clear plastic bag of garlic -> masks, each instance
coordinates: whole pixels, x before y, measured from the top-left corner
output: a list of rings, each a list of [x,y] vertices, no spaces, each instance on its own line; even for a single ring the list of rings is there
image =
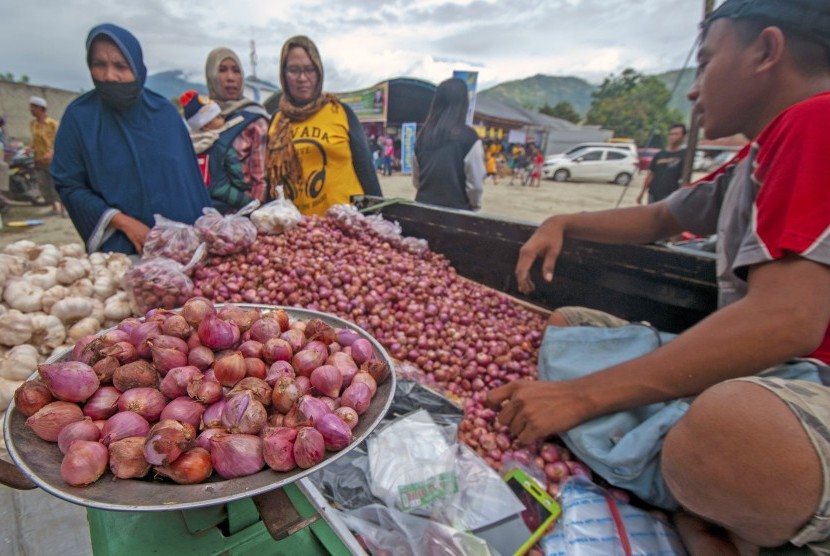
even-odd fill
[[[5,246],[0,254],[0,410],[7,408],[10,397],[5,395],[35,370],[36,365],[51,356],[70,348],[78,338],[112,326],[133,314],[126,294],[121,285],[124,275],[132,266],[131,260],[125,255],[118,253],[95,253],[87,255],[83,246],[77,243],[58,246],[22,240]]]

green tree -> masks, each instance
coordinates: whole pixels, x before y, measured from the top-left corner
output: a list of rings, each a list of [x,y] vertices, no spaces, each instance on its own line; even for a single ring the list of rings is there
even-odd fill
[[[586,117],[586,123],[601,126],[614,131],[615,136],[632,138],[640,145],[644,145],[653,133],[665,135],[668,128],[672,123],[685,121],[684,117],[676,110],[667,108],[671,95],[667,87],[656,77],[643,75],[628,67],[618,76],[613,75],[606,78],[601,85],[592,95],[591,107]]]
[[[577,124],[582,120],[582,116],[576,111],[571,103],[566,101],[562,101],[551,107],[547,102],[543,107],[539,109],[539,112],[546,115],[568,121]]]
[[[24,75],[21,76],[20,81],[21,83],[28,84],[29,82],[29,76],[24,74]]]

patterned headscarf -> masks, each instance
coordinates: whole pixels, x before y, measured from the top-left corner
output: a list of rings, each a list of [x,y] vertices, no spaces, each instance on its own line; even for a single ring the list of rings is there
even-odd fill
[[[329,93],[322,93],[324,72],[317,46],[306,36],[296,36],[287,40],[282,47],[280,61],[280,82],[282,90],[276,122],[269,132],[267,160],[266,164],[268,181],[270,185],[272,199],[276,197],[276,186],[286,181],[294,185],[301,184],[303,177],[302,165],[294,149],[290,131],[290,123],[303,121],[315,114],[326,105],[330,103],[340,107],[340,99]],[[285,70],[289,51],[296,46],[305,50],[318,73],[318,81],[311,100],[301,104],[291,97],[285,75]]]

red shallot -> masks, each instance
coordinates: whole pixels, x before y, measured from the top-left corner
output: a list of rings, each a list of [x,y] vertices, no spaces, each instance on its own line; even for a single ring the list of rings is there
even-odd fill
[[[95,482],[106,471],[109,457],[107,448],[98,442],[85,440],[77,440],[69,446],[60,466],[60,474],[64,481],[73,486],[84,486]]]

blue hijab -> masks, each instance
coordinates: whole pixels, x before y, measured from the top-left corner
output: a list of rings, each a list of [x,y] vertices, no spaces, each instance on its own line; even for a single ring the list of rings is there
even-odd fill
[[[55,153],[51,168],[56,188],[88,250],[113,251],[131,254],[136,252],[127,236],[108,225],[119,211],[153,227],[155,213],[176,221],[192,224],[211,203],[199,170],[189,134],[179,113],[169,100],[144,87],[147,73],[140,44],[130,32],[113,24],[102,24],[92,29],[86,41],[88,62],[93,41],[100,36],[106,36],[115,43],[129,64],[141,88],[137,99],[125,110],[116,110],[104,102],[98,91],[93,90],[79,97],[68,106],[61,121],[55,143]]]

